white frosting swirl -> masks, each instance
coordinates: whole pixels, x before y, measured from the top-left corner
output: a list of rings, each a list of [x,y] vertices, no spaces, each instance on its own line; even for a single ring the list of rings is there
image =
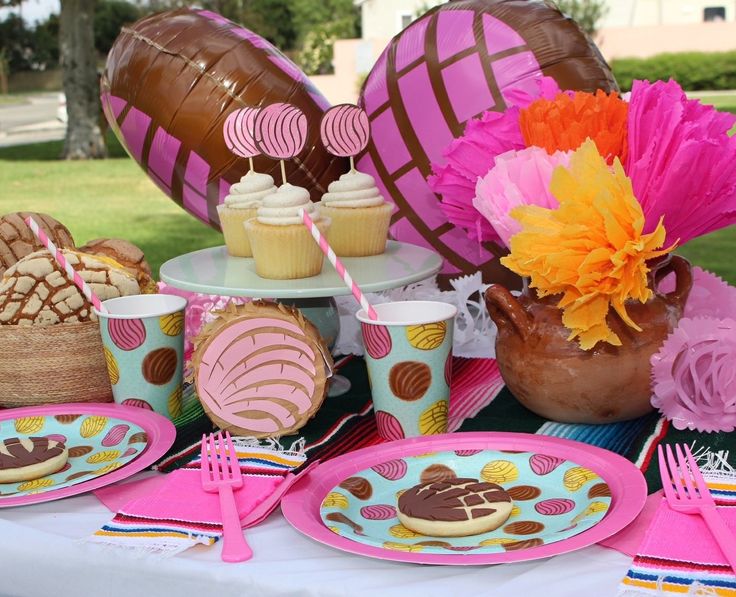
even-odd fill
[[[369,174],[351,170],[329,185],[328,192],[324,194],[321,201],[328,207],[343,208],[359,208],[380,206],[385,202],[376,185],[374,178]]]
[[[251,170],[236,183],[230,187],[229,194],[225,197],[224,202],[226,207],[234,209],[244,209],[255,208],[260,206],[262,199],[276,190],[273,178],[267,174],[255,172]]]
[[[305,188],[291,185],[287,183],[281,186],[274,192],[264,197],[257,213],[257,220],[263,224],[276,225],[288,225],[301,224],[302,220],[299,213],[303,208],[311,217],[313,221],[318,221],[320,216],[317,206],[311,202],[309,193]]]

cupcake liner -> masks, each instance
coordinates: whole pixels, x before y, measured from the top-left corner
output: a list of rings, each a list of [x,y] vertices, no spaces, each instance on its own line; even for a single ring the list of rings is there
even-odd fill
[[[728,318],[722,319],[700,317],[683,319],[651,360],[653,396],[651,402],[678,429],[689,429],[704,432],[733,431],[736,426],[736,370],[733,365],[736,360],[736,320]]]
[[[252,253],[250,242],[244,228],[244,224],[247,220],[255,217],[257,213],[257,208],[237,209],[230,208],[220,204],[217,209],[228,253],[233,256],[240,257],[251,257]]]
[[[391,204],[385,203],[379,206],[363,208],[331,207],[320,204],[320,213],[332,221],[328,237],[328,241],[338,257],[355,257],[375,255],[383,253],[385,249],[392,210]]]

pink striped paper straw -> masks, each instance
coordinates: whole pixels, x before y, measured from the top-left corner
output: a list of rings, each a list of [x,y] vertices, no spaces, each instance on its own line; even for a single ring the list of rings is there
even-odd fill
[[[336,255],[305,209],[299,209],[304,224],[308,229],[324,254],[328,259],[358,302],[366,312],[371,320],[378,320],[379,318],[374,308],[372,307],[359,287],[352,278],[344,265]]]
[[[68,276],[80,290],[97,311],[103,313],[107,313],[107,309],[102,305],[100,300],[79,274],[68,262],[61,251],[48,237],[44,231],[32,217],[27,217],[25,221],[35,235],[39,240],[49,251],[57,262],[65,271]]]

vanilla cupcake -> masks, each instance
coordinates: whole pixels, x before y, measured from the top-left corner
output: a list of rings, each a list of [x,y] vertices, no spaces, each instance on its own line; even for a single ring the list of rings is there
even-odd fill
[[[299,213],[302,208],[308,213],[322,234],[326,234],[330,226],[329,220],[323,217],[315,204],[311,202],[309,192],[304,188],[285,183],[274,192],[264,197],[256,217],[246,222],[245,229],[251,245],[257,273],[261,277],[271,279],[293,279],[310,277],[320,273],[323,261],[323,254],[309,231],[303,224]]]
[[[392,206],[384,200],[375,184],[374,178],[368,174],[352,170],[329,185],[328,191],[322,198],[320,205],[320,213],[331,220],[331,227],[328,239],[337,256],[353,257],[374,255],[384,253],[392,210]]]
[[[224,203],[217,208],[228,252],[231,256],[242,257],[251,257],[252,253],[250,244],[243,223],[257,215],[257,210],[265,196],[275,192],[274,179],[269,175],[251,170],[236,183],[231,186],[229,194],[225,198]]]

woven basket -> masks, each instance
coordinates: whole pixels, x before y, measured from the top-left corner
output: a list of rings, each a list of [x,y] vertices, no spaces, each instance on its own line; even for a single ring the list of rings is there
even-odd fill
[[[112,402],[112,391],[106,368],[98,322],[84,322],[42,326],[0,325],[0,407],[16,407],[69,402]]]

